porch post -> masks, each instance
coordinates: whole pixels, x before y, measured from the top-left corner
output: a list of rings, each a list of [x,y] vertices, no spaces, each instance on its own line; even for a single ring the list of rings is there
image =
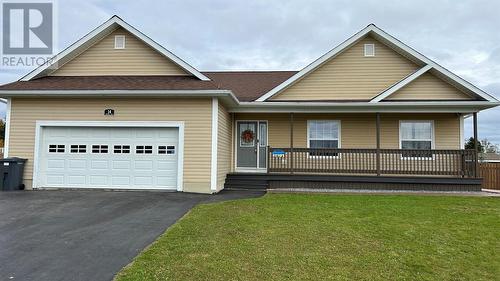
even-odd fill
[[[294,124],[294,114],[292,111],[290,114],[290,170],[291,174],[295,173],[294,172],[294,155],[293,142],[293,138],[294,132],[293,134]]]
[[[473,123],[474,151],[474,157],[475,155],[474,164],[474,171],[476,179],[479,175],[478,152],[478,139],[477,112],[474,112],[473,115]]]
[[[381,174],[381,168],[380,149],[380,114],[378,111],[376,114],[376,162],[377,168],[376,166],[377,172],[377,176],[380,176]]]

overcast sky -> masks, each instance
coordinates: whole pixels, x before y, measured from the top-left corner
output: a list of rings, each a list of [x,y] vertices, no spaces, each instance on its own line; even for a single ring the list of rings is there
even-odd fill
[[[425,55],[496,97],[500,97],[500,1],[460,0],[440,1],[436,0],[402,1],[351,1],[314,0],[300,1],[289,0],[279,1],[193,0],[141,1],[114,0],[110,1],[86,0],[58,0],[58,46],[60,51],[115,14],[119,16],[200,70],[298,70],[306,65],[367,25],[373,23]],[[500,109],[492,109],[479,114],[479,138],[486,138],[500,144]],[[24,70],[15,72],[1,72],[0,83],[15,81],[28,71]],[[470,135],[470,122],[467,122],[466,134]]]

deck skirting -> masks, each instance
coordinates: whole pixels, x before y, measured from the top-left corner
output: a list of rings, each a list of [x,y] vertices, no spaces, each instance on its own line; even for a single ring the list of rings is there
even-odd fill
[[[260,188],[266,187],[269,189],[343,189],[360,190],[421,191],[470,191],[472,192],[481,191],[482,178],[460,178],[438,177],[407,176],[403,177],[397,176],[344,176],[322,175],[305,175],[295,174],[291,175],[275,174],[266,174],[230,173],[226,180],[226,188],[239,188],[252,189],[251,182],[258,182]]]

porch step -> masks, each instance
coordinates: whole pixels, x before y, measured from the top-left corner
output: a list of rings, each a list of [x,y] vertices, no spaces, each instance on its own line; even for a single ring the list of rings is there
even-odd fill
[[[269,185],[267,179],[261,175],[257,174],[228,174],[226,177],[224,188],[232,190],[266,190]]]

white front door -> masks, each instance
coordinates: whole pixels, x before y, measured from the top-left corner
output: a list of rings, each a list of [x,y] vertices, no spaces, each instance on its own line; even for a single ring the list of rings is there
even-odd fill
[[[177,175],[178,164],[179,128],[85,127],[43,127],[41,134],[41,142],[39,148],[39,169],[36,187],[76,188],[153,189],[176,189],[178,183]]]

